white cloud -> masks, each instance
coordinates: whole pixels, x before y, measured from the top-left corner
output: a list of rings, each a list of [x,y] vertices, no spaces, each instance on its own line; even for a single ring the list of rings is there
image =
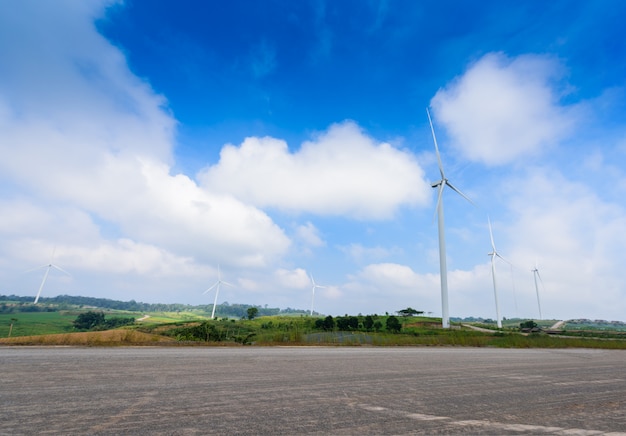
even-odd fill
[[[176,121],[166,108],[166,100],[130,72],[123,54],[96,31],[92,21],[103,14],[106,2],[89,4],[68,2],[64,8],[49,4],[3,7],[0,16],[0,49],[3,53],[0,72],[0,175],[10,188],[1,192],[0,205],[7,217],[0,225],[4,246],[32,248],[61,245],[69,268],[115,272],[121,274],[151,274],[182,275],[198,271],[202,264],[222,263],[250,267],[264,267],[286,252],[290,242],[284,233],[265,213],[230,196],[201,189],[188,176],[171,173]],[[38,252],[29,254],[47,258],[48,254]],[[12,48],[20,40],[21,50]]]
[[[556,59],[537,55],[524,55],[511,59],[500,53],[491,53],[478,60],[462,75],[445,88],[438,91],[431,102],[436,120],[445,126],[451,137],[451,144],[467,158],[489,165],[500,165],[510,163],[524,156],[541,153],[543,149],[555,146],[571,134],[580,107],[567,107],[559,104],[561,96],[555,85],[563,74],[563,68]]]
[[[306,271],[302,268],[298,268],[291,270],[280,268],[275,271],[274,275],[277,282],[281,287],[296,289],[304,289],[310,287],[311,283]]]
[[[371,247],[367,247],[357,243],[354,243],[347,246],[343,246],[337,247],[343,252],[356,262],[361,262],[367,260],[379,260],[389,256],[393,253],[397,253],[401,251],[399,248],[389,249],[379,246]]]
[[[350,301],[350,306],[354,307],[353,311],[364,313],[393,313],[408,306],[425,311],[437,311],[440,306],[440,299],[438,289],[438,275],[432,274],[417,274],[408,266],[395,263],[379,263],[367,265],[356,274],[349,277],[349,282],[341,286],[344,300]]]
[[[310,222],[298,226],[296,230],[297,237],[302,241],[309,246],[318,247],[324,246],[325,244],[324,240],[319,236],[319,230]]]
[[[345,122],[332,126],[313,141],[305,142],[297,152],[290,152],[285,141],[269,138],[248,138],[239,146],[227,145],[222,150],[219,163],[202,171],[198,177],[206,190],[229,193],[241,200],[259,207],[267,207],[296,212],[308,212],[321,215],[348,216],[364,219],[388,219],[401,205],[424,205],[429,201],[431,188],[424,180],[424,172],[412,154],[397,149],[385,143],[377,143],[369,137],[353,122]]]
[[[513,254],[513,261],[523,270],[527,285],[534,291],[530,270],[534,265],[536,259],[545,284],[545,292],[541,295],[545,302],[545,314],[555,316],[578,313],[579,317],[586,317],[585,313],[603,313],[619,320],[626,307],[623,296],[623,285],[626,281],[626,273],[621,263],[623,248],[626,244],[626,210],[620,205],[604,200],[586,185],[566,178],[556,169],[549,170],[535,169],[508,186],[512,197],[509,206],[514,219],[508,227],[509,249]]]

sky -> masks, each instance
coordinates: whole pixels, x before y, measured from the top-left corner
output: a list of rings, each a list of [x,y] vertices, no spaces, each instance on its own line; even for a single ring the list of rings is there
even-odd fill
[[[432,117],[445,175],[472,203],[448,189],[443,193],[448,270],[450,316],[497,318],[490,259],[492,248],[488,221],[500,256],[495,263],[501,316],[539,319],[539,303],[543,318],[626,320],[626,29],[626,3],[620,0],[487,1],[482,2],[385,0],[226,2],[143,0],[40,1],[25,0],[0,3],[0,293],[35,297],[48,264],[55,264],[70,274],[51,269],[41,295],[45,298],[63,294],[157,303],[211,304],[215,291],[203,292],[220,278],[234,286],[222,286],[217,301],[310,310],[313,296],[310,275],[315,279],[314,311],[329,315],[391,313],[409,307],[441,317],[438,234],[436,218],[437,191],[430,186],[441,178],[427,114]],[[538,302],[532,271],[536,266],[541,277]]]

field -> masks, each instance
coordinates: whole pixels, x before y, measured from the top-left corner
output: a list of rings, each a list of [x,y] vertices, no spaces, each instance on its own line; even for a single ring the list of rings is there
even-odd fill
[[[440,319],[421,317],[397,317],[400,323],[400,331],[393,331],[386,327],[390,316],[376,316],[378,323],[374,329],[363,327],[365,317],[336,317],[337,325],[328,329],[320,328],[322,318],[303,316],[267,316],[250,320],[225,318],[213,320],[196,312],[155,312],[148,315],[126,311],[107,311],[106,316],[135,317],[135,324],[112,330],[101,331],[77,332],[72,324],[80,312],[84,313],[87,309],[50,312],[27,312],[0,314],[0,344],[31,345],[154,345],[234,346],[251,345],[263,346],[282,345],[383,346],[447,346],[521,348],[587,348],[626,349],[626,339],[618,332],[608,337],[606,330],[596,334],[586,333],[583,337],[578,331],[567,337],[541,333],[523,334],[512,325],[504,330],[477,330],[468,325],[454,324],[451,329],[440,329]],[[342,319],[346,323],[353,321],[352,327],[340,328]]]
[[[10,329],[12,337],[23,336],[47,334],[66,333],[73,331],[73,327],[72,323],[76,318],[77,312],[59,311],[53,312],[25,312],[5,314],[0,314],[0,338],[8,338]],[[11,331],[11,324],[13,325]]]

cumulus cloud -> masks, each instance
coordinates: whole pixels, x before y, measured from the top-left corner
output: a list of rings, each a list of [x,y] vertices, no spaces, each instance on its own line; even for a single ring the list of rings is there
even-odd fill
[[[54,239],[66,247],[62,250],[72,267],[141,275],[149,273],[186,275],[204,263],[223,263],[252,267],[265,266],[288,250],[290,242],[286,235],[265,213],[226,194],[203,190],[189,177],[171,172],[176,121],[167,108],[167,101],[130,71],[123,54],[96,31],[93,20],[104,15],[108,2],[66,3],[64,8],[49,4],[30,5],[24,1],[21,8],[16,5],[2,7],[0,14],[0,49],[3,53],[0,71],[0,176],[11,189],[2,192],[0,208],[8,212],[0,227],[4,246],[37,247],[26,242]],[[20,41],[20,51],[13,47],[15,41]]]
[[[274,275],[277,282],[281,287],[296,289],[301,289],[308,288],[311,283],[307,273],[304,269],[298,268],[291,270],[280,268],[275,271]]]
[[[499,53],[490,53],[472,64],[464,74],[436,93],[431,102],[435,115],[436,121],[444,125],[450,136],[452,146],[462,153],[466,158],[489,165],[500,165],[510,163],[521,157],[539,153],[544,149],[554,146],[570,135],[580,109],[574,106],[568,107],[560,104],[563,93],[557,85],[564,75],[564,68],[556,59],[545,56],[527,55],[511,58]]]
[[[401,205],[423,205],[429,201],[431,188],[424,179],[424,172],[412,154],[393,147],[386,143],[378,143],[368,136],[353,122],[348,121],[332,126],[313,140],[304,143],[298,151],[291,152],[284,141],[268,137],[263,138],[249,137],[239,146],[229,145],[223,148],[218,163],[202,171],[198,177],[205,190],[228,193],[245,202],[261,207],[275,208],[292,212],[307,212],[322,215],[349,216],[361,219],[383,219],[391,217]]]
[[[569,180],[557,170],[532,169],[524,177],[511,182],[509,187],[511,198],[509,205],[514,220],[510,224],[507,232],[514,263],[523,269],[527,285],[534,290],[530,269],[537,263],[545,284],[545,293],[541,296],[545,301],[546,313],[561,314],[579,312],[579,317],[585,317],[584,312],[591,313],[603,311],[618,319],[626,309],[621,296],[626,275],[620,261],[626,241],[626,211],[623,206],[604,200],[587,186],[579,182]]]

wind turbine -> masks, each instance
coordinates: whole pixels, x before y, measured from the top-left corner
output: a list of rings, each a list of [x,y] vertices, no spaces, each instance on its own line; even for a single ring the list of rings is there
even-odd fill
[[[213,285],[202,293],[205,294],[212,290],[212,289],[216,288],[216,290],[213,307],[211,317],[211,319],[214,319],[217,301],[219,293],[220,287],[222,284],[233,287],[234,285],[231,284],[222,280],[221,279],[221,274],[220,267],[218,264],[218,281]]]
[[[533,272],[534,282],[536,290],[537,301],[538,305],[539,313],[539,318],[541,321],[542,317],[541,307],[540,303],[539,290],[537,278],[541,281],[543,287],[543,282],[539,273],[539,271],[537,267],[537,263],[535,260],[535,265],[534,269],[530,270]]]
[[[314,315],[313,314],[313,308],[315,292],[316,288],[325,288],[325,286],[322,286],[315,283],[314,279],[312,274],[311,273],[310,277],[312,285],[312,295],[310,312],[310,316]]]
[[[58,266],[52,263],[54,255],[56,248],[53,251],[50,262],[46,265],[38,267],[27,271],[34,271],[39,269],[46,268],[42,281],[36,296],[33,304],[37,304],[41,293],[47,279],[49,273],[52,268],[56,269],[60,271],[69,276],[71,276],[69,273]]]
[[[510,265],[512,264],[502,257],[498,252],[495,246],[490,219],[488,218],[489,230],[492,248],[492,252],[488,253],[491,258],[491,267],[493,283],[494,290],[494,294],[496,309],[497,324],[498,328],[502,328],[502,322],[501,320],[498,299],[496,275],[495,258],[498,257]]]
[[[437,157],[441,180],[432,184],[431,186],[438,189],[437,209],[438,221],[439,246],[440,264],[441,295],[442,299],[442,328],[449,328],[448,296],[447,271],[445,241],[443,204],[442,197],[445,186],[447,186],[472,204],[474,204],[471,200],[449,182],[445,175],[433,126],[432,120],[428,109],[426,109],[432,134]]]

